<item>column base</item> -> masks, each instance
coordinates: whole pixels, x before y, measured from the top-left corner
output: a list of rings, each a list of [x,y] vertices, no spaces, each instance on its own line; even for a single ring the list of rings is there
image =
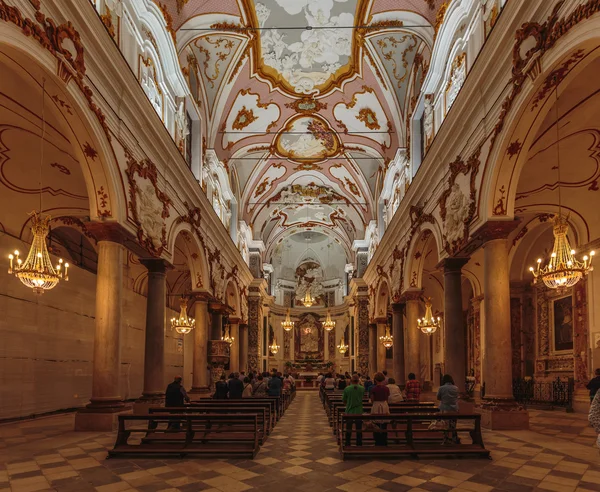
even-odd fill
[[[475,409],[475,413],[481,414],[481,424],[483,428],[491,430],[529,430],[529,415],[527,410],[513,400],[501,400],[495,399],[493,400],[485,400]]]
[[[74,431],[93,432],[110,432],[118,430],[118,415],[130,415],[132,412],[131,406],[127,405],[122,405],[119,410],[109,411],[102,411],[98,409],[90,408],[84,408],[77,411],[75,416]]]
[[[582,388],[578,388],[574,390],[573,398],[572,411],[579,413],[589,413],[590,406],[591,402],[590,401],[589,390]]]
[[[137,400],[133,404],[133,415],[147,415],[149,408],[164,406],[164,395],[144,395]]]

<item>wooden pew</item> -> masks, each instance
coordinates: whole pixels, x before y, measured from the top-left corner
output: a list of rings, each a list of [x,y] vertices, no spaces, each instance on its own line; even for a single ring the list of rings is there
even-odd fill
[[[340,445],[340,453],[343,460],[354,457],[393,457],[410,456],[415,457],[422,454],[435,455],[472,455],[490,458],[490,452],[484,447],[480,423],[481,415],[453,414],[435,414],[435,420],[466,422],[471,424],[466,426],[457,426],[456,430],[460,436],[469,433],[472,443],[448,444],[443,444],[444,431],[436,429],[429,429],[429,423],[432,419],[432,415],[411,414],[385,415],[356,415],[342,414],[341,423],[338,437]],[[373,430],[365,430],[365,422],[375,421],[389,424],[385,432],[388,436],[388,446],[374,446]],[[363,421],[363,446],[355,446],[356,430],[353,425],[350,447],[345,445],[345,434],[346,424],[351,421]],[[396,423],[396,429],[392,428],[392,423]]]
[[[329,424],[334,428],[334,433],[336,430],[336,425],[339,419],[339,414],[344,412],[345,408],[345,404],[340,400],[338,401],[332,401],[330,408]],[[403,403],[391,404],[388,406],[392,407],[396,407],[400,408],[405,407],[415,408],[415,412],[422,408],[422,412],[427,412],[436,408],[436,404],[433,402],[401,402]],[[363,407],[365,413],[369,412],[372,404],[370,400],[363,399]]]
[[[258,438],[261,445],[265,442],[270,431],[270,421],[267,415],[268,408],[265,404],[261,404],[252,406],[235,406],[233,407],[225,405],[204,405],[197,404],[181,407],[156,407],[148,409],[148,413],[152,415],[167,415],[180,414],[185,415],[189,414],[194,415],[209,414],[232,415],[256,415],[258,419]],[[151,421],[148,427],[157,428],[157,423]]]
[[[259,450],[258,437],[258,415],[226,415],[212,414],[188,415],[146,415],[142,416],[120,415],[118,432],[114,448],[108,452],[108,458],[129,455],[176,455],[181,457],[191,454],[214,458],[215,456],[227,458],[254,458]],[[168,429],[169,424],[179,424],[182,429]]]
[[[190,405],[200,404],[215,405],[221,405],[225,404],[229,406],[232,405],[244,406],[245,402],[260,403],[268,405],[269,409],[269,414],[272,419],[271,429],[281,416],[280,398],[272,398],[268,397],[266,398],[256,398],[234,399],[220,399],[204,398],[197,400],[191,400]]]

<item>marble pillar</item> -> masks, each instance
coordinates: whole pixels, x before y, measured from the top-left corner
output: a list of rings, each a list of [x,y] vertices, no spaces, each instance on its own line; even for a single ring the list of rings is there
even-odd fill
[[[405,339],[406,343],[405,352],[405,369],[407,374],[414,373],[419,380],[423,383],[421,375],[420,337],[423,336],[417,325],[417,321],[420,316],[420,299],[423,291],[409,291],[405,293],[406,311],[406,335]]]
[[[365,296],[357,296],[357,314],[357,326],[356,330],[357,334],[355,344],[356,342],[357,354],[357,370],[364,376],[371,373],[369,365],[370,363],[370,353],[369,346],[370,342],[369,311],[369,299]],[[351,340],[346,340],[346,344],[351,344]]]
[[[372,377],[377,371],[377,324],[369,324],[369,373]]]
[[[139,414],[147,413],[148,407],[161,405],[164,400],[165,383],[164,366],[164,349],[166,302],[166,272],[169,265],[162,259],[142,259],[140,262],[148,269],[148,283],[146,307],[145,345],[144,360],[144,379],[142,397],[134,404],[134,413]]]
[[[399,385],[403,384],[407,380],[405,369],[405,356],[403,316],[405,305],[400,303],[392,304],[392,333],[394,341],[393,354],[393,365],[391,375]]]
[[[240,345],[239,326],[239,320],[234,318],[230,318],[230,335],[234,340],[230,347],[230,355],[229,368],[230,372],[240,372],[240,355],[239,349]]]
[[[512,390],[510,299],[508,247],[506,239],[492,239],[484,244],[484,293],[485,329],[483,333],[483,344],[485,348],[485,357],[483,361],[483,377],[485,384],[485,397],[481,406],[482,420],[482,426],[495,430],[528,429],[528,413],[514,402]]]
[[[463,258],[447,258],[441,262],[444,273],[444,338],[445,342],[443,356],[445,372],[453,377],[456,385],[461,392],[465,392],[465,382],[467,374],[465,323],[462,306],[462,282],[461,269],[468,260]]]
[[[93,368],[92,373],[92,394],[89,405],[78,411],[75,418],[75,431],[113,431],[118,423],[117,414],[131,411],[125,407],[120,390],[120,336],[122,317],[122,301],[124,249],[121,244],[101,239],[98,243],[98,264],[96,280],[96,309]]]
[[[208,376],[208,339],[210,318],[208,310],[208,303],[203,299],[196,299],[194,306],[195,328],[192,335],[194,340],[193,361],[193,379],[190,394],[195,395],[207,395],[210,391],[210,384]]]
[[[248,367],[248,324],[239,324],[239,365],[240,371],[245,371],[247,375],[249,370]]]
[[[381,342],[381,337],[385,336],[385,333],[387,324],[387,320],[377,320],[377,335],[376,339],[377,349],[377,372],[382,372],[387,369],[386,366],[386,349]]]

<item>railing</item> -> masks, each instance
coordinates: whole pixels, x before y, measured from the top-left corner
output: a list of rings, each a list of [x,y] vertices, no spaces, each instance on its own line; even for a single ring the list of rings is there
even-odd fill
[[[524,405],[540,405],[564,408],[568,411],[572,411],[574,387],[574,379],[562,380],[557,377],[556,380],[537,381],[532,378],[521,378],[513,379],[513,395],[516,401]]]

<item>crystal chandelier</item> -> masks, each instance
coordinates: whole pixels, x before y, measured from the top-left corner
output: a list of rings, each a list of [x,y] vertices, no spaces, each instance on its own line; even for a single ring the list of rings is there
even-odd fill
[[[333,330],[335,327],[336,323],[331,318],[331,316],[329,310],[327,310],[327,315],[326,319],[322,324],[324,329],[329,332]]]
[[[311,296],[309,286],[307,286],[306,292],[302,302],[305,307],[310,308],[315,303],[315,299]]]
[[[580,261],[575,258],[575,251],[571,249],[567,235],[568,227],[567,220],[560,213],[553,218],[554,225],[553,227],[554,243],[553,250],[550,258],[546,266],[542,267],[542,259],[537,259],[537,269],[530,267],[529,269],[537,281],[541,280],[549,288],[554,289],[558,289],[571,287],[578,283],[591,269],[592,260],[595,252],[591,250],[589,258],[587,255],[583,257],[583,261]]]
[[[393,337],[390,333],[390,329],[389,325],[386,325],[386,328],[385,335],[380,337],[380,340],[383,346],[387,349],[387,348],[391,348],[393,345]]]
[[[8,273],[13,274],[26,286],[31,288],[35,294],[42,294],[44,291],[52,289],[58,284],[61,279],[68,281],[68,272],[69,264],[60,259],[56,267],[53,266],[46,245],[46,238],[49,232],[49,226],[50,216],[43,217],[34,211],[30,214],[32,217],[32,223],[31,230],[33,234],[33,239],[32,244],[25,262],[19,258],[19,251],[14,251],[14,254],[9,254],[9,266]]]
[[[231,337],[230,332],[230,326],[231,325],[227,324],[225,326],[225,332],[224,336],[222,336],[221,340],[225,341],[231,345],[234,341],[234,337]]]
[[[187,312],[187,299],[182,296],[180,300],[180,313],[178,318],[171,318],[171,326],[177,333],[182,334],[187,334],[191,332],[195,327],[195,319],[188,317]]]
[[[290,315],[290,309],[287,310],[286,318],[282,323],[281,321],[281,325],[284,330],[289,332],[290,331],[294,328],[294,322],[291,320]]]
[[[340,341],[340,343],[337,347],[340,354],[344,355],[348,350],[349,347],[348,346],[345,342],[344,335],[342,335],[342,337]]]
[[[535,282],[540,280],[550,289],[562,289],[574,286],[592,269],[591,265],[594,254],[594,250],[590,252],[590,256],[584,256],[582,262],[575,258],[575,251],[571,249],[567,235],[568,229],[568,219],[562,216],[560,160],[559,117],[558,110],[558,85],[555,89],[556,126],[557,170],[558,204],[558,213],[553,220],[553,228],[554,242],[552,254],[546,266],[542,267],[542,259],[537,259],[537,271],[532,267],[528,268],[533,274]]]
[[[420,330],[425,334],[430,335],[436,332],[436,330],[440,327],[441,319],[440,317],[434,317],[432,313],[432,306],[431,297],[426,297],[425,302],[426,311],[424,317],[417,320],[417,325]]]
[[[280,346],[276,344],[276,339],[277,338],[273,337],[273,341],[271,345],[269,347],[270,352],[274,355],[275,355],[278,353]]]

